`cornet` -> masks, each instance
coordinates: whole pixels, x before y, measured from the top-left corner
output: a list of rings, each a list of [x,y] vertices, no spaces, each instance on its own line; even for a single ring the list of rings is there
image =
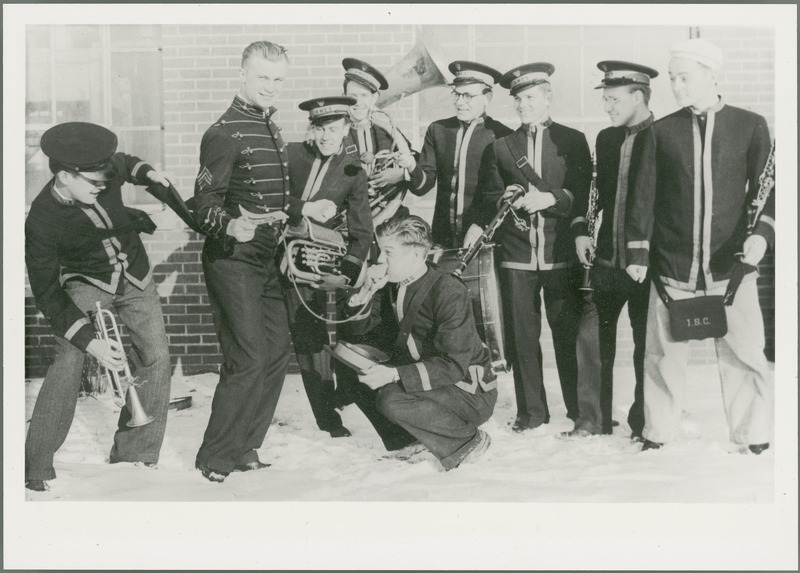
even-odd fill
[[[154,417],[150,416],[144,411],[135,388],[139,380],[133,377],[126,358],[123,369],[119,371],[110,370],[100,364],[101,376],[108,380],[112,389],[115,404],[121,408],[128,407],[131,417],[127,424],[128,428],[146,425],[153,421]],[[108,310],[101,308],[100,302],[96,302],[95,322],[97,331],[97,337],[105,342],[112,348],[122,349],[123,347],[117,323],[113,314]],[[123,385],[128,387],[126,392]]]

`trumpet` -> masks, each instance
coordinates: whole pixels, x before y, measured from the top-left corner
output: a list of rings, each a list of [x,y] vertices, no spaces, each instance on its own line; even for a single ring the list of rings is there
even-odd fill
[[[101,376],[107,379],[112,389],[115,404],[121,408],[128,407],[131,417],[127,423],[127,427],[136,427],[146,425],[153,421],[154,417],[147,414],[141,404],[135,387],[143,382],[133,376],[126,358],[122,370],[118,371],[111,370],[101,365]],[[98,338],[105,341],[112,348],[122,349],[123,345],[115,317],[109,310],[103,309],[99,301],[96,303],[95,322]]]

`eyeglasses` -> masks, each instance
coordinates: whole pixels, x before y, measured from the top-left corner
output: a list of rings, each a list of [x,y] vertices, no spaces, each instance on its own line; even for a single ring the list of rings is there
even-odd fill
[[[458,102],[459,99],[463,98],[466,103],[470,103],[473,98],[481,96],[486,94],[488,92],[484,92],[477,94],[472,94],[468,93],[460,92],[454,90],[451,92],[451,96],[454,102]]]

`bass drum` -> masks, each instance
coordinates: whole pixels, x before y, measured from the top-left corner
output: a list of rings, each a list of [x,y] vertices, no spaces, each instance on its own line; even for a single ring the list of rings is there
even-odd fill
[[[500,285],[495,263],[494,244],[485,244],[460,275],[471,295],[476,326],[480,337],[490,350],[493,369],[506,371],[508,367],[505,352],[502,303],[500,293]],[[447,249],[435,248],[429,255],[429,260],[435,263],[444,270],[452,272],[456,270],[466,249]]]

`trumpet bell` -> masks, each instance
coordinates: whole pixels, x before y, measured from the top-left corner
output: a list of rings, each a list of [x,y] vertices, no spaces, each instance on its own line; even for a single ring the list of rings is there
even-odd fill
[[[154,420],[154,417],[147,414],[144,409],[139,399],[138,394],[133,386],[128,387],[126,403],[132,418],[127,423],[127,427],[137,427],[149,424]]]

